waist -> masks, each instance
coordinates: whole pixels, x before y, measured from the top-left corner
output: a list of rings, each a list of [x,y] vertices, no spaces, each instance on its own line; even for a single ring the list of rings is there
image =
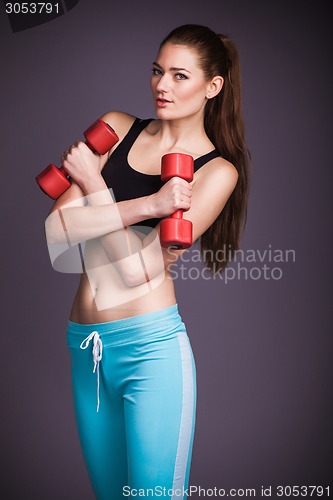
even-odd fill
[[[80,324],[109,322],[158,310],[166,308],[176,303],[174,285],[168,271],[166,271],[164,280],[158,287],[149,290],[148,285],[140,291],[139,287],[127,288],[123,294],[122,289],[118,284],[111,280],[101,278],[100,282],[95,284],[84,274],[81,276],[80,285],[75,297],[70,316],[70,320]]]
[[[155,337],[160,339],[161,335],[168,336],[172,335],[180,331],[186,332],[185,326],[179,313],[177,303],[166,308],[147,313],[102,323],[76,323],[70,320],[68,321],[67,338],[68,347],[79,348],[81,341],[94,331],[97,331],[105,346],[119,345],[147,338],[151,339]]]

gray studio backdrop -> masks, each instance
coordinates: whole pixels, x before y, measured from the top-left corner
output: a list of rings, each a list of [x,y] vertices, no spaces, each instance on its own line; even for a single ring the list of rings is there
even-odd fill
[[[52,202],[36,186],[34,176],[50,162],[59,164],[61,152],[76,139],[81,139],[83,130],[106,110],[123,110],[141,117],[154,117],[148,82],[158,44],[171,28],[184,23],[199,23],[232,35],[239,47],[242,66],[246,135],[253,159],[251,195],[247,227],[243,243],[243,252],[231,266],[228,276],[209,280],[193,248],[179,268],[176,283],[180,311],[187,325],[195,355],[198,375],[198,406],[191,483],[204,488],[255,488],[258,497],[262,487],[272,486],[272,499],[277,485],[332,485],[332,352],[330,302],[332,289],[331,256],[331,125],[330,121],[332,72],[330,46],[331,21],[326,2],[280,2],[227,0],[198,2],[171,0],[164,2],[117,0],[104,1],[82,0],[71,10],[54,21],[13,33],[2,4],[0,18],[1,40],[1,293],[2,449],[3,459],[1,491],[6,499],[93,500],[77,437],[71,395],[70,370],[65,333],[72,298],[78,282],[78,275],[55,273],[50,264],[42,226]]]

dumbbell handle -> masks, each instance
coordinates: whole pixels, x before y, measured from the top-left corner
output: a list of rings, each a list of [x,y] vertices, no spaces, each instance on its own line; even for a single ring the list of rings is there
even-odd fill
[[[184,210],[180,209],[178,210],[169,216],[170,217],[174,219],[181,219],[183,218],[183,214]]]

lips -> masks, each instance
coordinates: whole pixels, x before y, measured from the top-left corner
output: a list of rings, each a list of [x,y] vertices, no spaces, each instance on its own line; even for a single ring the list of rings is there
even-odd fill
[[[167,100],[163,98],[157,98],[156,100],[156,104],[161,107],[162,107],[172,102],[172,101]]]

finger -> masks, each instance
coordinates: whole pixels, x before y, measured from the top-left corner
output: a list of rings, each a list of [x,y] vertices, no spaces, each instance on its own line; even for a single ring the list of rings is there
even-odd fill
[[[173,190],[180,192],[191,192],[193,186],[183,179],[179,178],[173,178],[173,179],[169,181],[170,183],[170,187],[171,185]],[[170,181],[174,180],[173,181],[173,182]]]
[[[67,158],[69,151],[67,150],[62,154],[61,159],[61,163],[63,163]]]
[[[191,197],[183,193],[177,193],[174,199],[174,204],[175,208],[188,208],[191,204]]]
[[[191,197],[192,195],[192,190],[190,189],[186,186],[184,187],[182,187],[180,191],[181,194],[186,196]]]
[[[191,191],[184,188],[179,189],[181,190],[175,192],[175,193],[179,198],[183,199],[188,198],[190,199],[192,197],[192,193]]]
[[[191,201],[188,199],[183,199],[180,204],[180,208],[183,210],[188,210],[191,206]]]
[[[181,207],[184,208],[189,208],[191,206],[191,202],[190,198],[186,198],[184,197],[181,202]]]
[[[192,185],[187,181],[186,180],[179,177],[173,177],[168,181],[170,184],[170,185],[186,187],[189,189],[192,189]]]
[[[185,180],[186,179],[178,178],[179,177],[175,178],[179,180],[179,184],[182,186],[183,186],[188,189],[192,189],[192,184]]]

